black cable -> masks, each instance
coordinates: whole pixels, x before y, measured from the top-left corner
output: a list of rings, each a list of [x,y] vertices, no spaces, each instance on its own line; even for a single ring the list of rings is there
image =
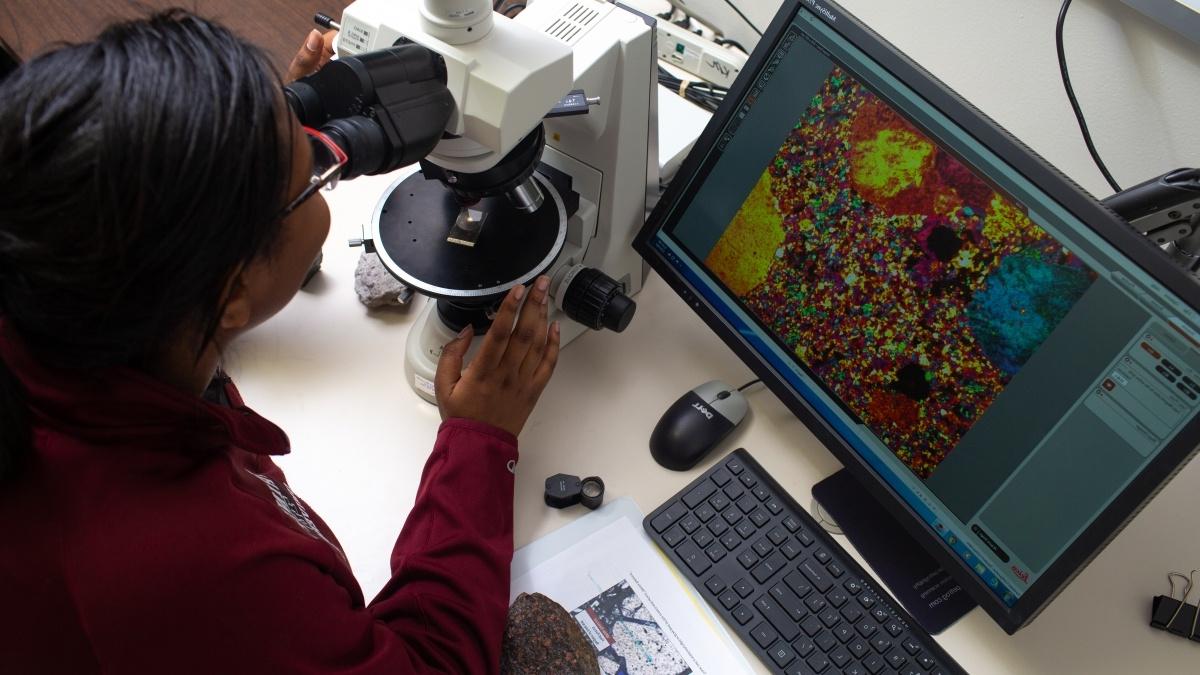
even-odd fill
[[[1065,19],[1071,0],[1064,0],[1058,18],[1056,28],[1056,45],[1061,76],[1070,103],[1089,153],[1105,179],[1115,192],[1120,192],[1121,188],[1115,180],[1100,157],[1094,145],[1084,117],[1072,87],[1068,72],[1064,48],[1063,31]]]
[[[511,17],[514,10],[518,11],[523,10],[527,4],[519,3],[511,5],[503,10],[502,14]]]
[[[749,25],[751,29],[761,37],[763,35],[762,31],[758,29],[756,25],[751,22],[731,0],[725,0],[726,4],[730,6],[730,7],[745,23]]]
[[[731,46],[741,51],[745,54],[749,55],[749,51],[745,47],[735,40],[718,37],[714,39],[715,43],[722,46]]]
[[[736,390],[740,392],[746,389],[755,384],[762,382],[762,380],[757,378],[743,385]]]

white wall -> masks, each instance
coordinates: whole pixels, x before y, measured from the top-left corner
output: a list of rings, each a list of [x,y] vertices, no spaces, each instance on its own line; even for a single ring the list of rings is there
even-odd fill
[[[1112,192],[1089,157],[1066,98],[1058,72],[1053,30],[1061,4],[1059,0],[838,0],[841,5],[959,93],[1100,199]],[[1200,46],[1116,0],[1074,0],[1066,19],[1065,44],[1072,82],[1101,157],[1123,188],[1175,168],[1200,166]],[[735,0],[753,20],[760,21],[779,0]]]

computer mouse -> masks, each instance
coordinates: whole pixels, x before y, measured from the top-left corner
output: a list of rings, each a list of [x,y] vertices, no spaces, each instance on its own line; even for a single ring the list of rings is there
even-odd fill
[[[715,379],[692,389],[675,402],[662,416],[650,436],[649,445],[652,456],[660,465],[671,470],[682,471],[690,469],[720,443],[744,418],[748,410],[746,399],[736,388]]]

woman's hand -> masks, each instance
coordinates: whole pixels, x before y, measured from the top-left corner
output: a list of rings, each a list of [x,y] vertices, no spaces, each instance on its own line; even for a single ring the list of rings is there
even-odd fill
[[[328,31],[323,34],[314,28],[309,34],[290,64],[285,77],[285,84],[317,72],[333,57],[333,40],[338,31],[332,30]]]
[[[525,286],[518,285],[509,292],[485,337],[478,353],[466,369],[461,366],[474,334],[470,325],[453,341],[445,346],[435,375],[435,392],[442,418],[459,417],[482,421],[518,435],[554,370],[560,347],[560,333],[557,321],[552,327],[547,325],[548,276],[541,276],[536,281],[523,306],[521,301],[526,292]]]

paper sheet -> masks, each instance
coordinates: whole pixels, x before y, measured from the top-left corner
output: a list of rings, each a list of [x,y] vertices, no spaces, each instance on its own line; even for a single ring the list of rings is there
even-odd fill
[[[572,614],[595,649],[602,672],[608,675],[720,675],[752,672],[737,646],[701,598],[680,578],[641,529],[641,515],[633,501],[622,498],[515,552],[510,602],[521,592],[539,592],[555,600]]]

